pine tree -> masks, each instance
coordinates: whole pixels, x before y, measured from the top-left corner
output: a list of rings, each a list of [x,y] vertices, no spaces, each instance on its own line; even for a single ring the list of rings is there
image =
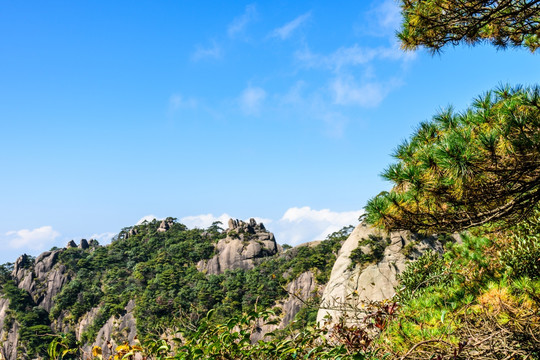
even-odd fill
[[[431,121],[423,122],[412,137],[397,148],[394,155],[398,162],[388,167],[382,176],[395,184],[391,192],[384,192],[369,201],[366,207],[368,222],[392,230],[406,229],[428,233],[459,230],[488,223],[496,223],[502,226],[511,225],[529,216],[540,200],[540,87],[531,88],[505,87],[488,92],[474,101],[471,107],[463,112],[457,113],[450,108],[437,114]]]
[[[402,28],[398,35],[402,43],[402,47],[407,50],[413,50],[422,45],[436,53],[445,45],[450,44],[456,45],[462,43],[475,44],[479,42],[489,42],[500,48],[506,48],[507,46],[526,47],[533,53],[540,45],[540,0],[401,0],[403,20]]]

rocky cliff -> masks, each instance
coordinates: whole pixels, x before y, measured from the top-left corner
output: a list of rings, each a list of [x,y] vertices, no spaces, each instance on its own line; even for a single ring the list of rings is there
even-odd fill
[[[8,295],[0,299],[0,359],[37,358],[25,357],[28,335],[25,323],[35,321],[31,325],[45,337],[50,333],[73,334],[74,339],[84,342],[80,355],[89,357],[93,346],[100,346],[106,359],[118,345],[134,342],[140,329],[137,319],[159,321],[175,310],[175,301],[184,298],[196,300],[206,297],[201,304],[214,304],[220,300],[226,310],[231,305],[243,309],[247,301],[258,304],[261,299],[276,312],[275,324],[259,326],[252,334],[252,341],[263,339],[268,332],[285,328],[307,304],[320,301],[320,309],[317,314],[317,321],[334,321],[345,311],[359,307],[362,303],[392,298],[397,283],[396,275],[404,270],[407,262],[418,257],[428,249],[442,252],[442,243],[435,237],[422,237],[405,232],[387,234],[364,224],[340,233],[331,240],[301,245],[285,251],[277,244],[274,235],[253,219],[246,222],[230,219],[227,230],[190,230],[170,219],[124,229],[113,244],[103,248],[94,241],[69,242],[65,248],[46,252],[34,259],[25,255],[17,259],[10,274],[11,297],[24,299],[24,308],[12,309]],[[167,298],[168,294],[185,281],[187,275],[194,283],[178,290],[182,292],[177,298]],[[129,292],[113,289],[119,286],[136,288],[135,295],[120,305],[113,301],[123,301]],[[190,265],[185,261],[203,257]],[[102,266],[104,272],[97,271],[95,266]],[[240,282],[251,282],[247,288]],[[195,298],[184,291],[196,293]],[[181,274],[174,284],[175,274]],[[147,247],[156,253],[148,254]],[[192,248],[185,248],[187,240]],[[223,299],[215,298],[221,292]],[[147,305],[138,306],[139,300]],[[321,261],[328,265],[317,266]]]
[[[227,270],[242,269],[247,270],[253,268],[257,259],[275,255],[279,252],[280,248],[275,239],[273,233],[267,231],[262,223],[256,223],[255,219],[251,218],[248,223],[241,220],[230,219],[228,225],[226,232],[227,236],[216,244],[217,254],[209,260],[203,260],[197,265],[200,271],[209,274],[222,274]]]
[[[89,357],[94,346],[102,347],[104,359],[108,357],[119,344],[133,343],[138,334],[137,317],[151,309],[137,307],[138,296],[142,296],[141,290],[126,305],[119,308],[104,297],[114,286],[119,286],[111,276],[130,277],[122,286],[140,286],[154,283],[165,287],[169,280],[160,274],[143,281],[140,275],[145,268],[128,259],[131,255],[141,260],[145,256],[158,262],[175,254],[158,249],[171,245],[170,249],[180,249],[184,236],[193,236],[194,250],[182,253],[181,259],[193,258],[193,253],[201,250],[202,244],[211,244],[214,249],[211,256],[196,263],[196,267],[210,285],[212,277],[221,276],[222,281],[227,281],[227,271],[252,270],[266,259],[276,259],[272,266],[293,260],[298,251],[294,248],[285,253],[277,243],[273,234],[267,231],[263,224],[251,219],[247,222],[230,219],[227,230],[212,235],[207,231],[191,231],[169,218],[160,222],[123,229],[113,244],[103,247],[95,241],[82,240],[77,244],[71,240],[65,248],[45,252],[36,258],[23,255],[13,265],[8,283],[12,284],[11,295],[0,293],[0,359],[8,360],[38,358],[36,354],[28,355],[28,333],[23,331],[31,325],[42,332],[33,334],[39,339],[51,339],[50,334],[72,334],[74,339],[84,343],[81,356]],[[315,280],[318,271],[310,270],[287,275],[285,291],[274,288],[276,298],[273,307],[279,314],[277,324],[263,327],[253,335],[253,340],[262,339],[267,332],[286,327],[306,302],[322,294],[324,287]],[[162,309],[174,309],[172,299],[165,299],[160,295],[154,300],[144,300]],[[135,250],[137,246],[150,246],[157,250],[158,254],[149,254]],[[10,309],[10,296],[19,301],[18,296],[25,299],[23,305]],[[176,264],[179,275],[190,264]],[[95,268],[100,264],[110,272],[101,272]],[[266,279],[276,274],[259,275]],[[82,278],[96,283],[82,283]],[[222,301],[242,301],[242,298]],[[111,306],[115,307],[114,312],[109,311]],[[88,333],[93,335],[88,342]],[[4,291],[9,286],[5,282]],[[117,270],[110,270],[111,265]],[[284,260],[278,260],[282,255]]]
[[[361,308],[363,303],[391,299],[395,293],[394,289],[398,284],[396,276],[404,270],[407,262],[416,259],[428,249],[443,253],[442,243],[435,237],[423,237],[407,232],[399,232],[387,233],[362,223],[355,228],[341,248],[322,296],[320,309],[317,315],[317,323],[334,322],[347,311],[354,311]]]
[[[26,255],[19,257],[14,264],[11,276],[15,285],[29,295],[29,303],[33,306],[44,310],[46,315],[50,312],[54,302],[55,297],[70,280],[70,275],[67,273],[66,268],[63,264],[58,263],[58,256],[63,250],[46,251],[34,259]],[[0,298],[0,338],[4,344],[0,347],[0,359],[12,359],[19,358],[21,354],[18,354],[19,342],[19,328],[21,325],[15,319],[13,312],[9,308],[10,301],[6,298]],[[88,243],[84,238],[79,246],[88,249]],[[69,242],[67,247],[77,247],[73,241]]]

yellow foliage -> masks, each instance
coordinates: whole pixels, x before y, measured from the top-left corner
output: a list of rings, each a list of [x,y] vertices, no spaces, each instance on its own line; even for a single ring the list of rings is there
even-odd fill
[[[513,299],[506,288],[493,287],[483,294],[478,298],[478,302],[484,307],[496,312],[499,312],[503,310],[508,306],[514,303]]]
[[[121,345],[116,348],[116,351],[117,353],[128,352],[130,351],[130,346],[127,344],[123,344],[125,345]]]
[[[102,359],[102,351],[101,347],[97,346],[94,346],[92,349],[92,355],[94,358],[98,357],[96,358]]]

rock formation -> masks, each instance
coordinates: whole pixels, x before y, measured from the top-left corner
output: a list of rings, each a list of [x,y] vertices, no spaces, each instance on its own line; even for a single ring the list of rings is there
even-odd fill
[[[37,306],[41,307],[49,312],[53,305],[53,299],[60,291],[69,279],[67,275],[65,266],[61,264],[57,266],[58,257],[60,250],[55,250],[42,253],[35,260],[33,267],[28,266],[28,257],[24,255],[18,258],[13,269],[12,275],[15,280],[18,287],[29,292]]]
[[[236,220],[230,219],[228,229],[226,230],[227,236],[216,244],[216,248],[217,254],[210,260],[198,262],[198,269],[208,274],[219,274],[223,273],[227,270],[240,269],[252,269],[255,264],[255,260],[261,258],[274,255],[279,252],[279,248],[272,233],[267,231],[262,223],[257,224],[255,219],[251,218],[247,223],[241,220]]]
[[[137,333],[136,328],[136,321],[133,313],[135,306],[134,300],[130,300],[125,309],[125,313],[122,316],[109,318],[99,331],[93,344],[87,344],[83,349],[83,358],[92,358],[92,349],[95,345],[101,347],[104,359],[108,359],[112,352],[116,347],[125,343],[133,344]],[[79,326],[76,333],[78,339],[84,331],[91,323],[100,309],[94,308],[79,322]]]
[[[81,239],[79,246],[79,248],[85,250],[89,248],[89,244],[87,240],[85,239]]]
[[[37,257],[33,263],[27,255],[20,256],[16,261],[11,275],[18,287],[25,290],[29,293],[36,305],[44,309],[49,312],[53,305],[53,299],[62,289],[62,287],[70,280],[67,275],[65,266],[58,263],[58,255],[63,250],[47,251]],[[6,359],[15,359],[17,355],[18,333],[19,324],[8,315],[9,300],[0,298],[0,338],[4,344],[0,346],[0,353]],[[6,321],[10,322],[12,326],[6,326]]]
[[[321,306],[317,316],[317,321],[322,324],[326,321],[335,322],[346,308],[350,309],[370,301],[379,301],[392,298],[395,293],[394,288],[397,284],[396,275],[405,270],[407,260],[416,259],[428,249],[432,249],[439,252],[443,250],[442,244],[434,237],[423,238],[408,232],[396,232],[388,234],[365,224],[359,224],[350,235],[341,248],[322,297]],[[368,245],[364,245],[366,239],[376,239],[386,242],[381,258],[374,262],[363,266],[353,264],[351,258],[353,251],[359,247],[365,253],[372,251]]]
[[[287,284],[286,288],[289,295],[286,299],[279,301],[273,309],[280,308],[282,314],[277,324],[265,324],[260,326],[251,336],[251,340],[255,342],[259,340],[264,340],[264,336],[268,333],[276,330],[277,329],[283,329],[293,321],[295,317],[304,305],[317,296],[321,296],[324,289],[324,287],[317,284],[315,280],[314,275],[310,270],[299,275],[298,277]]]
[[[158,226],[157,232],[165,232],[171,228],[174,224],[174,222],[172,218],[167,218],[163,220],[162,220],[159,227]]]
[[[17,355],[18,339],[18,325],[15,321],[11,325],[7,324],[11,320],[8,315],[9,300],[0,297],[0,343],[3,343],[0,347],[0,359],[15,359]]]

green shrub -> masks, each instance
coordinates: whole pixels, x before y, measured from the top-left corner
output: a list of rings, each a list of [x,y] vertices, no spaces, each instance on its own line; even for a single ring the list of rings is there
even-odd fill
[[[508,247],[501,252],[501,262],[512,276],[518,277],[527,276],[533,279],[540,279],[540,240],[538,235],[528,235],[523,237],[517,236],[513,237]]]
[[[422,289],[426,288],[430,286],[447,282],[450,278],[450,274],[445,263],[443,258],[439,256],[439,254],[429,249],[417,260],[412,262],[409,262],[405,270],[397,276],[400,288],[397,292],[398,297],[402,300],[408,300],[418,296],[422,293]]]
[[[385,249],[390,243],[390,239],[381,237],[382,236],[369,235],[368,239],[362,239],[359,243],[357,248],[352,251],[350,256],[351,262],[349,266],[350,270],[354,268],[357,264],[364,265],[372,263],[376,263],[383,258]],[[361,247],[365,247],[368,246],[369,250],[365,254]]]

